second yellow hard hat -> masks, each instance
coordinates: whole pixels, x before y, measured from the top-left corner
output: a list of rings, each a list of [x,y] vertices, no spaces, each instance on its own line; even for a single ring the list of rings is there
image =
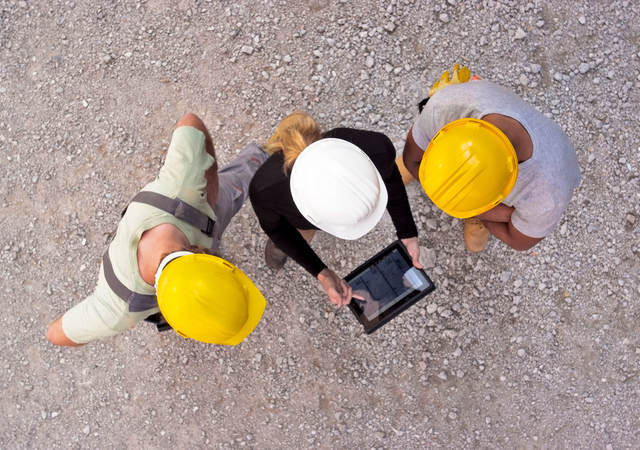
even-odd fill
[[[516,181],[518,170],[518,160],[513,146],[505,134],[489,122],[472,118],[462,118],[449,123],[439,130],[429,144],[423,156],[419,170],[419,176],[422,187],[433,203],[449,215],[459,218],[472,217],[487,211],[503,201],[512,189]]]

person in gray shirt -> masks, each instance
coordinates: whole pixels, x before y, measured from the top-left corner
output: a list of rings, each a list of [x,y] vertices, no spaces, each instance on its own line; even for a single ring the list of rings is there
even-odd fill
[[[456,64],[450,82],[448,72],[436,83],[424,108],[408,133],[403,154],[403,162],[409,172],[420,181],[427,194],[438,207],[453,216],[465,219],[465,243],[470,251],[482,251],[492,234],[516,250],[527,250],[549,235],[558,224],[581,178],[575,150],[568,137],[558,125],[509,90],[491,82],[474,77],[470,81],[468,68],[458,69]]]

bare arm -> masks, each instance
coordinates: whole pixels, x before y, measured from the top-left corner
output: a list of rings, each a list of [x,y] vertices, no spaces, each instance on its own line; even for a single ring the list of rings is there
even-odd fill
[[[409,172],[415,179],[419,179],[419,169],[422,159],[424,152],[414,141],[412,133],[412,129],[410,129],[407,135],[403,152],[403,161],[405,166]]]
[[[66,336],[62,328],[62,316],[60,316],[51,324],[47,332],[47,338],[52,344],[62,346],[77,347],[85,344],[79,344],[74,342]]]
[[[520,251],[524,251],[531,248],[544,238],[536,238],[525,235],[516,229],[510,221],[508,223],[483,220],[483,224],[487,227],[492,234],[505,243],[514,249]]]
[[[205,176],[207,183],[207,200],[211,207],[215,210],[215,206],[217,202],[218,192],[218,166],[213,143],[210,135],[205,125],[199,117],[192,113],[188,113],[178,121],[176,128],[183,126],[190,126],[197,129],[203,133],[205,137],[205,142],[206,150],[215,160],[214,164],[206,171]]]
[[[511,221],[511,216],[515,208],[502,204],[498,204],[493,208],[488,211],[477,216],[480,219],[484,221],[499,222],[507,223]]]

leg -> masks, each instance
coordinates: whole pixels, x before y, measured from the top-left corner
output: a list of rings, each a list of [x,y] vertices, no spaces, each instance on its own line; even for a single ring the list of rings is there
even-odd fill
[[[268,267],[277,271],[283,267],[287,259],[287,255],[275,245],[273,241],[268,238],[265,247],[265,261]],[[309,244],[318,230],[314,229],[310,229],[304,230],[298,229],[299,232],[305,240]]]
[[[216,214],[216,222],[214,228],[212,250],[217,251],[220,244],[221,236],[233,217],[243,205],[248,195],[249,185],[253,176],[262,163],[267,159],[268,155],[260,148],[254,144],[249,144],[240,152],[234,160],[218,171],[219,184],[218,197],[216,205],[214,209]]]

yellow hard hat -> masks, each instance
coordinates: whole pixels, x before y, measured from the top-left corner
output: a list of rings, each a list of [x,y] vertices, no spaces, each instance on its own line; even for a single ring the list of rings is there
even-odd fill
[[[422,187],[433,203],[449,215],[459,218],[466,218],[475,216],[489,210],[501,202],[509,194],[515,183],[518,171],[518,159],[512,144],[503,132],[489,122],[472,118],[462,118],[449,123],[439,130],[429,144],[423,156],[419,170],[419,177]]]
[[[162,314],[171,327],[181,336],[203,342],[227,345],[236,345],[245,339],[258,324],[265,308],[266,302],[265,298],[249,278],[238,268],[224,259],[209,254],[190,254],[177,257],[162,269],[157,282],[157,295],[158,305]]]

